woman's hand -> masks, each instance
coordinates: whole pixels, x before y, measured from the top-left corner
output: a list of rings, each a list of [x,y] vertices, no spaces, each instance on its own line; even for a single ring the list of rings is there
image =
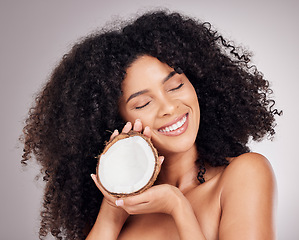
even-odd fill
[[[159,213],[164,213],[172,215],[176,206],[178,206],[179,202],[185,198],[178,188],[167,184],[163,184],[161,185],[156,185],[150,188],[144,192],[140,194],[133,196],[123,198],[119,199],[116,199],[115,204],[116,205],[122,208],[129,214],[136,214]]]
[[[96,222],[94,226],[86,239],[99,239],[97,238],[106,239],[116,239],[121,229],[129,214],[125,209],[121,207],[116,205],[116,204],[119,199],[109,194],[101,185],[98,181],[95,174],[91,174],[92,179],[98,188],[102,193],[104,197],[98,217]],[[143,128],[141,121],[137,119],[133,125],[129,122],[123,127],[122,132],[127,134],[133,128],[134,131],[141,132]],[[145,127],[143,131],[143,135],[150,139],[151,137],[151,131],[149,127]],[[118,130],[115,130],[109,139],[111,140],[119,134]],[[161,167],[161,165],[165,157],[161,156],[158,159]]]
[[[93,173],[91,176],[93,180],[98,188],[102,193],[104,196],[104,197],[108,204],[114,207],[117,207],[116,203],[120,203],[122,201],[118,198],[114,197],[106,192],[105,190],[98,181],[95,175]],[[133,130],[139,132],[141,132],[143,128],[142,123],[139,119],[136,119],[136,120],[133,126]],[[132,131],[132,123],[128,121],[124,127],[123,126],[122,133],[128,133],[131,129]],[[151,137],[151,131],[149,127],[145,127],[143,133],[144,136],[150,139]],[[119,133],[118,130],[115,130],[112,134],[110,138],[110,140],[111,140],[116,137]],[[158,160],[160,167],[162,163],[164,159],[164,157],[163,156],[159,156],[158,159]]]

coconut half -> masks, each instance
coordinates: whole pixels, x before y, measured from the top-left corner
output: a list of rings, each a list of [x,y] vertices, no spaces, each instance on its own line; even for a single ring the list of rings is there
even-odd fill
[[[107,144],[104,149],[102,154],[98,156],[97,173],[97,177],[99,182],[106,191],[110,194],[119,197],[138,194],[151,187],[156,179],[159,172],[158,158],[158,154],[150,140],[140,133],[131,130],[129,133],[121,133],[109,142]]]

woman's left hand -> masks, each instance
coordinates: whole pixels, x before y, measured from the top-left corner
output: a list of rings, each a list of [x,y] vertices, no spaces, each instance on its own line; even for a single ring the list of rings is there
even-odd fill
[[[116,205],[124,209],[127,213],[132,214],[161,213],[164,213],[172,215],[174,209],[179,203],[181,201],[185,199],[186,200],[184,196],[179,189],[173,186],[166,184],[162,184],[160,185],[156,185],[150,188],[144,192],[140,194],[133,196],[117,199],[115,202]]]
[[[185,240],[191,240],[195,239],[199,240],[204,240],[206,239],[202,232],[192,207],[189,201],[177,187],[167,184],[163,184],[159,185],[155,185],[139,195],[118,199],[114,202],[117,206],[123,208],[127,213],[132,215],[136,214],[159,213],[163,213],[168,214],[172,216],[176,224],[179,233],[180,239]]]

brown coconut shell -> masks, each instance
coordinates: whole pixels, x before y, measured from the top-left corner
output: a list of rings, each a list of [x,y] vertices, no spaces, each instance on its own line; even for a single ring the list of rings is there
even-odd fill
[[[118,197],[123,197],[136,195],[142,193],[153,185],[159,173],[160,167],[159,169],[158,158],[158,153],[156,149],[153,145],[149,138],[146,137],[142,134],[138,132],[131,130],[130,132],[126,133],[121,133],[114,138],[107,142],[105,147],[103,151],[99,156],[98,154],[98,161],[97,165],[96,172],[97,179],[98,181],[106,192],[113,196]],[[116,193],[108,191],[102,184],[99,177],[99,165],[101,160],[101,156],[106,153],[111,146],[118,141],[122,139],[128,138],[135,136],[139,136],[143,138],[151,149],[154,155],[155,159],[155,166],[154,170],[150,179],[146,185],[140,189],[134,192],[130,193]]]

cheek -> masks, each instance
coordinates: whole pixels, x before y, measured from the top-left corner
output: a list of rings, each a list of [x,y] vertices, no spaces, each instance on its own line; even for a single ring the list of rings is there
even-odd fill
[[[134,122],[137,118],[137,117],[127,111],[123,110],[120,111],[121,114],[120,114],[124,121],[129,122],[135,123]]]
[[[122,98],[119,102],[119,112],[122,119],[126,122],[130,122],[134,123],[135,119],[136,119],[135,117],[129,109],[127,109],[126,105],[123,100]]]
[[[185,97],[183,97],[185,102],[189,104],[191,106],[197,106],[199,105],[198,100],[197,94],[196,94],[195,90],[191,84],[191,82],[189,87],[188,87],[183,95]]]
[[[152,129],[153,129],[155,117],[153,113],[154,112],[147,112],[149,113],[137,114],[136,114],[132,120],[135,121],[136,119],[140,119],[143,125],[143,128],[147,126],[151,128]]]
[[[122,117],[124,121],[134,123],[136,119],[140,119],[143,125],[143,129],[146,126],[152,127],[152,123],[151,125],[152,119],[153,117],[151,113],[144,114],[138,113],[140,112],[135,112],[129,111],[122,109],[120,109],[121,117]]]
[[[189,105],[189,107],[193,109],[194,117],[195,117],[196,125],[199,125],[200,119],[200,108],[197,95],[195,91],[195,90],[191,84],[192,87],[190,88],[189,89],[188,93],[185,94],[185,100],[184,100],[187,105]]]

